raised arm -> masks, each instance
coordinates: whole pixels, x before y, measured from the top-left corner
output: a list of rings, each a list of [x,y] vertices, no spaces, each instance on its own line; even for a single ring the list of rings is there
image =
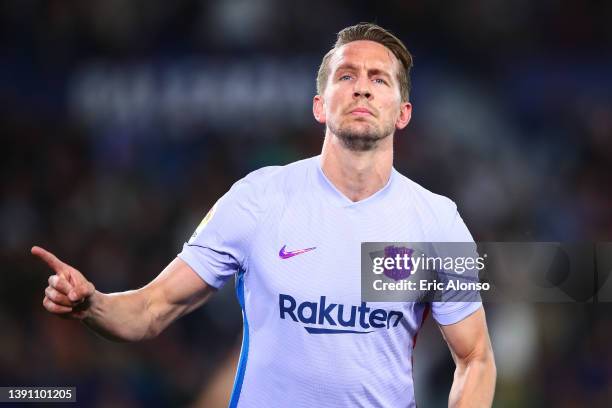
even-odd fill
[[[118,341],[137,341],[155,337],[176,319],[192,311],[204,303],[216,289],[207,284],[183,261],[178,258],[174,259],[152,282],[137,290],[108,294],[101,293],[76,269],[61,261],[53,254],[39,247],[33,247],[31,253],[45,262],[56,273],[49,277],[49,285],[45,291],[43,306],[51,313],[79,320],[103,337]]]
[[[449,407],[491,407],[494,394],[496,379],[496,369],[485,317],[484,309],[480,308],[474,313],[460,322],[449,325],[440,325],[442,333],[449,347],[456,366],[453,383],[449,397]]]

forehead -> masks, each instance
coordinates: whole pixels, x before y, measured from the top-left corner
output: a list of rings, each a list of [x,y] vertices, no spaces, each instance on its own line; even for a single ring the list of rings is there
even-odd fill
[[[340,47],[333,55],[331,59],[330,64],[332,71],[345,64],[349,64],[368,69],[383,69],[391,72],[398,68],[399,61],[391,51],[383,45],[373,41],[362,40],[351,42]]]

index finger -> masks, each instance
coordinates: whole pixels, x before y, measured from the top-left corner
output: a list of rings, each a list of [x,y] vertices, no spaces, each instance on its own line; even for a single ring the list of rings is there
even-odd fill
[[[32,254],[39,257],[41,259],[58,274],[68,278],[63,271],[63,269],[66,265],[53,254],[38,246],[34,246],[31,250]]]

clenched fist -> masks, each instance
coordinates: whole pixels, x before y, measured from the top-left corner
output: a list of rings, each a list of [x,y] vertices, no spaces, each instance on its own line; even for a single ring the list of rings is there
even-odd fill
[[[68,317],[81,320],[86,317],[90,303],[90,298],[95,294],[95,286],[90,282],[76,269],[58,259],[55,255],[35,245],[30,252],[44,261],[55,273],[49,277],[48,281],[49,285],[45,290],[45,296],[43,300],[43,306],[50,312],[64,317]]]

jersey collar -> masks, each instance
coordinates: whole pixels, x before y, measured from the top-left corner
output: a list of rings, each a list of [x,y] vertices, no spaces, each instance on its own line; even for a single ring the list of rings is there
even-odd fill
[[[362,200],[354,202],[344,195],[341,191],[337,189],[324,173],[321,166],[321,154],[312,158],[313,166],[315,169],[313,178],[316,186],[320,189],[325,196],[327,200],[337,207],[348,208],[361,208],[378,202],[389,194],[394,180],[396,177],[396,171],[393,167],[388,180],[384,187],[368,197]]]

